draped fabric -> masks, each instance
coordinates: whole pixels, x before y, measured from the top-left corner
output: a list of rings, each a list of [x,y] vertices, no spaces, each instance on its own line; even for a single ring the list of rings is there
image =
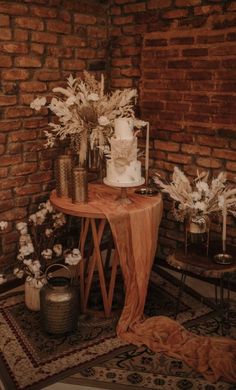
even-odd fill
[[[124,340],[139,346],[144,344],[156,352],[162,352],[174,358],[182,360],[204,376],[208,381],[215,382],[220,378],[236,384],[236,341],[229,338],[219,337],[206,337],[196,335],[188,331],[176,321],[164,316],[158,316],[145,319],[143,314],[149,278],[156,249],[158,230],[162,214],[162,202],[160,197],[147,198],[132,193],[129,197],[133,202],[129,205],[123,205],[114,200],[115,195],[104,188],[98,196],[106,199],[106,205],[103,210],[110,224],[114,239],[115,245],[118,251],[126,289],[125,304],[117,328],[117,335]],[[97,191],[93,198],[96,202]]]

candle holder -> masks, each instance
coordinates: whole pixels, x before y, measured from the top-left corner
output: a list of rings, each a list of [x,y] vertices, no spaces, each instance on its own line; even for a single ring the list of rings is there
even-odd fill
[[[229,254],[226,253],[226,238],[227,220],[227,213],[226,204],[223,209],[223,218],[222,237],[222,249],[223,249],[222,253],[219,253],[214,256],[214,262],[218,263],[216,264],[228,265],[233,263],[233,257]]]

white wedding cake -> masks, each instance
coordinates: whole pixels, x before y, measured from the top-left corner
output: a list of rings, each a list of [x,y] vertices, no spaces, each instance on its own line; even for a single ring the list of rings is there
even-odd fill
[[[114,136],[110,140],[110,157],[107,161],[107,174],[104,183],[112,186],[123,187],[128,187],[137,186],[143,184],[144,180],[141,176],[141,162],[137,160],[137,137],[133,133],[133,122],[132,118],[119,118],[115,120],[114,127]]]

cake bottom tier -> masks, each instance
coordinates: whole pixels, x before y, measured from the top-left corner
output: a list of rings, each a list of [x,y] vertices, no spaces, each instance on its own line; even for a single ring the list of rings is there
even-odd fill
[[[112,160],[108,160],[107,163],[107,173],[106,180],[111,183],[117,186],[121,185],[122,186],[124,184],[128,186],[129,185],[133,186],[134,185],[138,185],[143,183],[143,180],[141,176],[141,162],[136,160],[137,161],[132,161],[129,165],[122,167],[117,167]]]

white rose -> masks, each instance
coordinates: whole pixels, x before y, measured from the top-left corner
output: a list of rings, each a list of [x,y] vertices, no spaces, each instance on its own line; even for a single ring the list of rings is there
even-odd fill
[[[109,119],[105,116],[101,116],[98,118],[98,122],[100,126],[106,126],[110,123]]]
[[[43,105],[44,106],[46,103],[46,98],[44,97],[40,97],[42,98],[37,98],[32,101],[30,105],[30,108],[35,109],[33,110],[39,111]]]

